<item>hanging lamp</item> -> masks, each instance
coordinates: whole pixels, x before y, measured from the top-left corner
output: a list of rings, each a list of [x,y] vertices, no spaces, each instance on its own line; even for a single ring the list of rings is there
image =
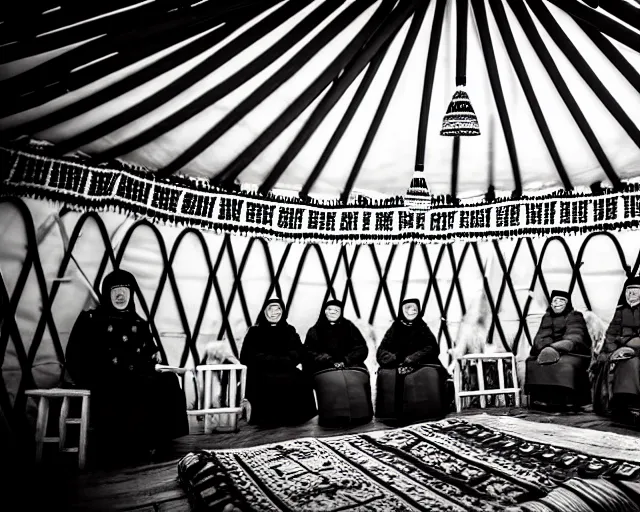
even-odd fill
[[[457,0],[457,33],[456,74],[456,90],[445,114],[440,135],[445,136],[475,136],[480,135],[479,123],[465,88],[466,82],[467,25],[468,7],[468,0]]]
[[[429,210],[431,207],[431,196],[425,176],[425,171],[415,169],[410,185],[404,197],[404,205],[411,209],[422,210]]]

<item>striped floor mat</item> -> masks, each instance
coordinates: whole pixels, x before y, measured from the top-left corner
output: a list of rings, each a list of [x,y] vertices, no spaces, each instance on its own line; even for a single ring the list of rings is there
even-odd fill
[[[194,508],[203,510],[280,511],[429,511],[460,512],[464,511],[583,512],[601,511],[640,512],[637,490],[640,479],[640,463],[617,457],[613,450],[595,450],[595,454],[560,446],[539,441],[527,432],[530,422],[510,423],[503,428],[455,418],[390,430],[325,438],[304,438],[281,443],[237,450],[202,451],[188,454],[178,464],[179,478],[189,495]],[[640,440],[620,436],[630,448],[640,447]],[[594,435],[602,439],[609,434],[581,429],[585,436]]]

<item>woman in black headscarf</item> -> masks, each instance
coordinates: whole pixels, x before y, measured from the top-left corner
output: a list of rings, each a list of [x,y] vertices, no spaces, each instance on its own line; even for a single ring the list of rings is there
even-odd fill
[[[409,421],[439,416],[447,412],[447,396],[445,384],[448,375],[439,358],[439,346],[435,337],[420,315],[420,302],[416,299],[407,299],[402,302],[399,314],[386,333],[377,351],[376,357],[379,364],[376,416],[383,419]]]
[[[337,300],[329,300],[324,305],[321,313],[315,325],[308,331],[305,344],[308,355],[307,369],[312,373],[331,368],[357,367],[365,368],[365,361],[368,354],[368,348],[365,340],[357,327],[343,316],[343,304]]]
[[[640,425],[640,276],[635,276],[627,279],[616,310],[606,333],[605,341],[594,369],[595,378],[594,387],[594,409],[596,413],[602,414],[613,413],[621,419],[635,419]]]
[[[247,366],[247,384],[246,397],[251,405],[251,423],[268,426],[291,425],[303,423],[316,415],[316,408],[311,381],[298,367],[303,361],[304,350],[299,336],[294,327],[288,324],[284,304],[280,299],[271,299],[266,304],[256,323],[246,334],[241,353],[241,362]]]
[[[590,349],[591,341],[583,315],[579,312],[574,310],[568,293],[560,290],[552,290],[550,306],[543,317],[526,364],[525,393],[529,394],[532,405],[542,405],[556,407],[578,407],[590,402],[590,393],[587,374],[590,358]]]
[[[373,414],[371,395],[370,377],[365,365],[368,349],[366,342],[359,330],[353,323],[343,317],[343,307],[341,301],[329,300],[324,304],[317,323],[308,331],[305,343],[307,354],[305,369],[313,378],[318,404],[318,423],[323,426],[342,426],[359,424],[371,421]]]
[[[154,450],[173,438],[188,434],[188,425],[185,398],[175,375],[156,373],[155,366],[160,360],[158,349],[153,340],[149,323],[136,314],[133,294],[139,289],[133,275],[123,270],[116,270],[104,278],[101,291],[101,304],[95,309],[81,312],[71,332],[66,351],[66,369],[76,385],[91,390],[91,421],[95,426],[105,452],[111,454],[113,449]]]
[[[420,309],[420,302],[416,299],[407,299],[402,302],[400,313],[386,333],[377,351],[377,360],[381,368],[402,368],[402,373],[409,373],[419,366],[428,364],[442,366],[439,357],[440,348],[435,337],[423,319],[419,317]]]

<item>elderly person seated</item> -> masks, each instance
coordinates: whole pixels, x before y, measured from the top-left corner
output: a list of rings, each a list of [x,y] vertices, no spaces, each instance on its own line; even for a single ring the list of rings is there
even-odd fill
[[[630,414],[637,418],[640,406],[640,276],[628,278],[625,283],[623,292],[613,318],[607,330],[604,344],[601,352],[598,356],[595,370],[594,403],[594,410],[600,414],[612,413],[622,419]]]
[[[402,302],[399,314],[386,333],[377,351],[377,361],[380,366],[377,379],[376,417],[383,420],[406,422],[441,416],[447,412],[445,385],[448,376],[439,358],[440,348],[434,335],[420,315],[420,302],[416,299],[407,299]]]
[[[241,353],[241,362],[248,367],[246,396],[251,406],[250,423],[258,425],[271,427],[300,424],[305,422],[317,414],[311,379],[297,367],[303,362],[304,349],[296,329],[287,322],[287,315],[284,304],[280,299],[270,299],[266,304],[255,325],[250,328],[245,338]]]
[[[588,371],[591,341],[583,315],[573,309],[568,292],[553,290],[550,305],[542,320],[531,350],[530,356],[526,362],[525,392],[530,396],[531,406],[544,406],[552,408],[577,408],[590,402]]]
[[[337,300],[329,300],[324,305],[315,325],[309,329],[305,342],[307,357],[305,364],[306,371],[313,375],[314,385],[318,402],[319,423],[324,426],[340,426],[366,423],[372,420],[373,412],[370,379],[365,363],[368,353],[366,341],[357,327],[343,316],[343,304]]]
[[[153,452],[175,438],[189,433],[185,397],[176,376],[168,373],[157,373],[155,366],[160,360],[158,348],[154,342],[149,324],[135,312],[134,294],[138,288],[134,275],[122,270],[116,270],[104,278],[101,290],[101,304],[95,309],[81,312],[72,329],[66,351],[66,368],[75,385],[91,390],[91,421],[99,438],[104,457],[108,458]]]

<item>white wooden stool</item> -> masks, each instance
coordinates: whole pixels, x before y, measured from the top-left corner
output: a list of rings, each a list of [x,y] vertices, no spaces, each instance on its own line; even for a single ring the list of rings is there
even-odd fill
[[[211,365],[200,365],[196,367],[199,382],[203,382],[203,402],[200,409],[187,411],[190,416],[204,416],[204,431],[207,435],[214,431],[227,432],[238,430],[238,421],[242,413],[242,403],[245,394],[246,376],[247,366],[240,364],[215,364]],[[222,391],[222,385],[226,375],[227,379],[227,391],[224,397]],[[238,381],[240,385],[240,391],[238,397]]]
[[[29,396],[39,397],[36,430],[36,462],[41,463],[44,443],[58,443],[59,452],[78,452],[78,469],[84,469],[86,463],[87,443],[87,437],[89,422],[90,391],[82,389],[50,388],[52,389],[40,389],[28,390],[24,393]],[[59,419],[59,437],[46,437],[49,415],[49,398],[63,398]],[[80,434],[78,447],[65,448],[67,428],[67,424],[80,424]],[[71,398],[82,398],[81,418],[68,418],[69,408]]]
[[[514,354],[509,352],[504,353],[484,354],[470,354],[457,358],[454,368],[454,384],[456,409],[459,413],[462,409],[462,398],[467,397],[480,396],[480,408],[486,408],[486,396],[490,395],[509,394],[513,394],[515,398],[515,403],[516,407],[520,407],[520,389],[518,385],[516,362]],[[462,391],[462,361],[477,361],[476,367],[478,378],[478,390],[470,391]],[[499,387],[495,389],[485,389],[484,370],[483,361],[492,360],[497,361]],[[510,360],[512,369],[513,387],[506,388],[505,383],[504,370],[502,362],[504,359]]]

